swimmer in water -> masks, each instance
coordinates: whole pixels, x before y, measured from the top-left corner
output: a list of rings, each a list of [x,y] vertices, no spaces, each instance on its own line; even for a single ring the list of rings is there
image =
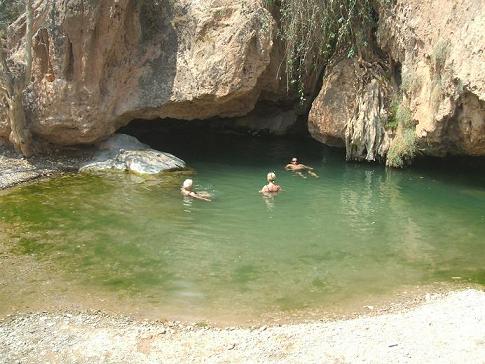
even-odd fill
[[[281,191],[281,187],[275,183],[276,177],[275,172],[271,172],[267,174],[267,182],[268,182],[259,192],[265,195],[272,195],[277,193]]]
[[[190,197],[204,201],[211,202],[210,195],[210,194],[203,192],[199,192],[199,193],[192,191],[193,184],[193,180],[191,179],[186,179],[183,183],[181,189],[181,194],[185,196]]]
[[[302,173],[306,171],[308,175],[318,178],[319,177],[314,171],[313,173],[314,168],[305,165],[299,162],[297,158],[293,157],[290,163],[285,166],[285,170],[293,171],[300,176],[304,178],[306,178],[306,176]]]

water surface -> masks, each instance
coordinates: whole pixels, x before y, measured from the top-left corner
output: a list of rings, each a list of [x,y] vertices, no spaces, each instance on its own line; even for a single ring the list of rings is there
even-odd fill
[[[480,169],[440,168],[434,162],[403,171],[387,170],[380,165],[345,164],[343,154],[309,141],[255,139],[233,136],[188,135],[182,137],[153,135],[146,140],[154,146],[173,153],[187,161],[194,172],[167,175],[154,179],[143,179],[122,174],[108,176],[68,176],[18,188],[0,195],[0,223],[10,227],[7,247],[15,254],[32,256],[36,261],[49,263],[49,267],[65,281],[101,294],[114,302],[121,297],[167,312],[210,320],[226,316],[251,318],[297,312],[304,318],[306,312],[325,310],[392,293],[397,289],[435,283],[462,282],[485,284],[485,175]],[[189,173],[195,181],[196,189],[207,190],[214,194],[214,202],[191,201],[180,197],[179,186]],[[285,171],[281,168],[294,155],[316,168],[321,178],[304,178]],[[285,191],[273,199],[262,198],[257,191],[264,185],[267,171],[275,171]]]

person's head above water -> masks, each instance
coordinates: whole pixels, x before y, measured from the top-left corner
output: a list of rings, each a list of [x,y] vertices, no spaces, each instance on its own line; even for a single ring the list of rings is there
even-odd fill
[[[191,190],[191,189],[193,185],[193,180],[191,179],[187,179],[183,182],[182,187],[183,189],[187,190]]]
[[[267,181],[270,182],[274,182],[276,180],[276,176],[274,172],[269,172],[267,175]]]
[[[291,164],[298,164],[298,158],[294,157],[291,159]]]

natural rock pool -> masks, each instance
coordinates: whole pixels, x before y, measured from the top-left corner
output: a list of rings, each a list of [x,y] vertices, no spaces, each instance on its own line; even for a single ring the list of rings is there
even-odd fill
[[[143,141],[183,159],[194,169],[192,176],[198,189],[209,190],[215,197],[212,203],[184,200],[178,188],[190,172],[168,174],[155,179],[144,179],[123,174],[104,176],[72,175],[21,187],[0,193],[0,224],[5,227],[7,253],[30,258],[49,269],[44,277],[26,275],[15,289],[7,289],[12,282],[6,281],[0,311],[8,312],[9,308],[30,307],[28,303],[48,299],[52,286],[69,284],[82,302],[84,295],[99,295],[113,307],[135,301],[138,311],[156,310],[159,317],[191,317],[201,320],[269,318],[290,315],[305,318],[316,312],[333,312],[344,307],[373,302],[373,298],[389,296],[398,291],[429,284],[462,282],[485,284],[485,173],[477,169],[464,171],[458,163],[446,168],[433,162],[405,170],[388,170],[379,165],[344,163],[342,154],[313,142],[185,133],[183,137],[152,136]],[[321,178],[304,179],[282,169],[291,156],[297,156],[305,163],[315,167]],[[275,171],[284,191],[272,200],[263,199],[258,193],[268,171]],[[45,281],[49,280],[49,288],[35,289]]]

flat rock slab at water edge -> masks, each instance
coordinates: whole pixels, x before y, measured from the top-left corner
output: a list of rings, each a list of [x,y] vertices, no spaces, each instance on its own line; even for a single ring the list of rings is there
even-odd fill
[[[107,140],[99,145],[99,150],[95,153],[94,158],[81,166],[80,172],[97,172],[115,170],[128,172],[140,175],[152,175],[167,171],[184,169],[186,165],[184,161],[168,153],[161,152],[150,148],[149,146],[140,142],[135,138],[131,136],[122,134],[115,134]]]

